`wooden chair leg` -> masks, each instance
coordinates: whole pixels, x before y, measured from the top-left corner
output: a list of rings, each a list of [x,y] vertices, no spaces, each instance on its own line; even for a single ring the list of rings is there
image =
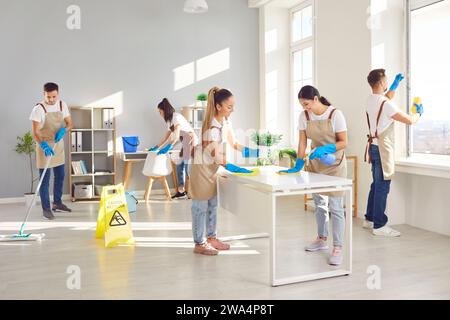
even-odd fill
[[[186,173],[185,178],[185,192],[188,193],[189,183],[189,177]]]
[[[171,197],[169,186],[167,182],[166,177],[162,177],[161,181],[164,187],[167,198],[169,201],[172,200]]]
[[[307,211],[307,203],[308,199],[307,194],[304,194],[304,211]]]
[[[147,186],[144,197],[146,202],[148,202],[152,187],[154,179],[153,177],[149,177]]]

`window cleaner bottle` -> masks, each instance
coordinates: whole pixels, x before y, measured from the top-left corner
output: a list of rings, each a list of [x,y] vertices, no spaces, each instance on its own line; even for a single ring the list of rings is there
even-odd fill
[[[413,106],[411,108],[411,112],[412,114],[416,114],[417,112],[416,105],[420,105],[422,102],[420,97],[415,97],[413,100]]]
[[[333,164],[336,160],[336,158],[334,154],[327,154],[323,157],[318,160],[322,162],[322,163],[329,166]]]

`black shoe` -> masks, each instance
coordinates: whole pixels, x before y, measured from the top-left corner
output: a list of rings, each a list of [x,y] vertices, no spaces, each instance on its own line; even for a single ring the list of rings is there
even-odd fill
[[[51,210],[49,209],[44,209],[43,211],[43,215],[46,219],[50,220],[54,220],[55,218]]]
[[[181,198],[182,198],[186,196],[186,192],[181,192],[183,193],[177,192],[173,197],[172,195],[172,199]]]
[[[56,212],[58,210],[59,211],[72,212],[72,210],[65,205],[61,203],[62,204],[56,205],[58,204],[53,204],[53,211]]]

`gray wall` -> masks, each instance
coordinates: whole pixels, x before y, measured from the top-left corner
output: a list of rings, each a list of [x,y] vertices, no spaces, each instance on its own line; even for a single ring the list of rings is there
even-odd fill
[[[0,174],[2,181],[0,188],[0,198],[21,196],[28,188],[29,182],[26,159],[13,152],[17,136],[30,129],[29,113],[36,102],[41,100],[43,83],[51,80],[60,84],[62,97],[69,105],[83,105],[118,92],[123,92],[123,112],[117,119],[118,136],[137,133],[145,145],[151,145],[159,141],[163,133],[164,125],[156,110],[156,103],[163,97],[168,97],[176,107],[192,103],[197,93],[204,92],[214,85],[226,87],[232,90],[236,97],[237,103],[233,119],[234,127],[244,129],[257,128],[259,119],[258,13],[256,9],[248,9],[247,0],[208,0],[209,13],[201,15],[186,14],[182,11],[184,0],[133,0],[129,1],[109,0],[69,0],[10,1],[0,0],[0,100],[2,113],[0,131],[1,138]],[[230,48],[230,69],[174,92],[174,68],[196,60],[226,48]],[[81,30],[70,30],[66,29],[67,7],[73,3],[81,7]],[[132,189],[142,190],[146,184],[137,165],[133,177]],[[122,164],[118,160],[118,180],[122,175]]]

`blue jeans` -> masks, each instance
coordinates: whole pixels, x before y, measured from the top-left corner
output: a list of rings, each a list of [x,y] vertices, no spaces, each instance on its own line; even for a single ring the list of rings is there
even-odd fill
[[[385,180],[383,174],[381,159],[378,146],[371,144],[369,149],[372,165],[372,173],[373,181],[371,185],[369,194],[366,214],[365,219],[374,223],[374,228],[377,229],[386,225],[388,221],[387,215],[385,214],[387,199],[390,189],[391,180]]]
[[[192,227],[194,242],[197,244],[202,244],[206,242],[205,235],[205,229],[206,227],[207,237],[216,237],[217,232],[216,228],[217,220],[217,196],[205,201],[199,200],[192,200]]]
[[[316,209],[316,220],[318,229],[318,233],[319,237],[328,237],[329,219],[329,210],[331,214],[333,233],[333,246],[343,246],[343,242],[345,230],[344,200],[344,196],[328,196],[317,194],[313,194],[313,198],[315,203]]]
[[[187,161],[183,160],[178,164],[176,166],[176,170],[178,181],[178,187],[184,187],[185,185],[185,178],[184,174],[188,175],[188,165]]]
[[[53,189],[54,197],[54,204],[62,204],[62,199],[63,185],[65,173],[65,166],[64,164],[53,168],[54,180],[54,185]],[[50,173],[52,168],[49,168],[46,173],[43,180],[39,191],[40,193],[41,205],[44,210],[51,210],[50,201],[49,191]],[[44,169],[39,169],[41,178]]]

